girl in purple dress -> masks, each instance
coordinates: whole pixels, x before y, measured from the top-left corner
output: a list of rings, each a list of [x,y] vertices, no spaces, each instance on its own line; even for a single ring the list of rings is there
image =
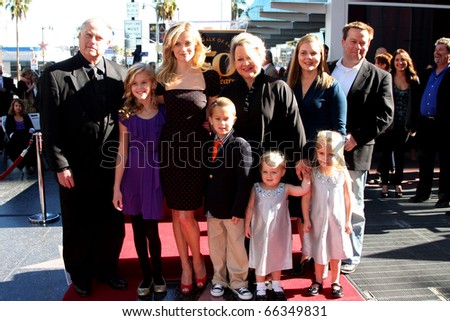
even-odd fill
[[[142,272],[142,280],[138,287],[137,292],[139,296],[148,296],[152,287],[155,293],[163,293],[167,291],[167,286],[162,274],[161,249],[161,243],[158,230],[158,221],[164,217],[164,204],[159,172],[159,145],[161,132],[165,123],[166,113],[164,106],[158,106],[155,94],[156,82],[153,69],[148,65],[143,63],[138,63],[130,67],[125,82],[125,88],[126,102],[120,111],[119,124],[120,137],[119,142],[119,149],[116,164],[113,202],[115,207],[130,216],[133,230],[134,241]],[[151,265],[148,255],[150,251]]]

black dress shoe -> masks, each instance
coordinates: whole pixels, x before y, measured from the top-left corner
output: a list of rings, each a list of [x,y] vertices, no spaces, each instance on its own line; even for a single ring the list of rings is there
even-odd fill
[[[306,295],[309,296],[316,296],[320,294],[323,290],[323,287],[321,283],[314,281],[311,285],[307,290]]]
[[[410,203],[421,203],[428,200],[430,198],[428,197],[427,197],[415,195],[416,196],[411,197],[409,200]]]
[[[332,297],[337,298],[343,297],[343,288],[341,284],[339,283],[332,283],[331,288],[332,286]]]
[[[313,260],[311,257],[307,257],[307,258],[300,262],[299,269],[298,275],[304,275],[312,266],[313,268]]]
[[[127,281],[119,277],[113,277],[109,279],[106,282],[109,287],[116,290],[126,290],[128,287]]]
[[[77,283],[73,283],[75,291],[79,296],[84,297],[88,296],[92,291],[92,289],[91,285],[85,282],[81,282]]]
[[[440,199],[442,200],[438,200],[435,205],[436,208],[444,208],[449,207],[449,201],[444,199]]]

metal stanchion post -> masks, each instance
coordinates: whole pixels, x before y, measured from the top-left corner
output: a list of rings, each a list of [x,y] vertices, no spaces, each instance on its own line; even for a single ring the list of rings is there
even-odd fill
[[[46,213],[46,207],[45,192],[44,179],[42,169],[42,133],[37,131],[34,135],[36,139],[35,144],[36,142],[37,166],[37,170],[39,190],[41,213],[35,214],[30,217],[29,218],[30,223],[37,224],[41,224],[45,225],[47,223],[51,223],[59,219],[59,214],[51,213]]]

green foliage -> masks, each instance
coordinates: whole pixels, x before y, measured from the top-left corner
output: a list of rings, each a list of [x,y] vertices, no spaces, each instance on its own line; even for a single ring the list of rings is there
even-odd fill
[[[177,8],[177,6],[175,0],[165,0],[162,2],[158,2],[156,8],[157,12],[158,20],[162,20],[164,21],[168,20],[172,20],[174,15]]]
[[[6,0],[4,7],[11,12],[11,20],[15,20],[16,26],[16,52],[17,74],[17,79],[20,79],[19,46],[19,27],[18,21],[23,19],[21,18],[26,18],[26,14],[28,11],[31,0]]]
[[[10,11],[12,20],[13,19],[17,19],[21,20],[22,18],[26,18],[26,13],[28,12],[30,3],[31,3],[31,0],[6,0],[5,4],[4,5],[6,9]]]
[[[232,0],[231,3],[231,20],[235,20],[239,19],[239,18],[245,10],[244,8],[248,7],[245,1],[246,0]]]

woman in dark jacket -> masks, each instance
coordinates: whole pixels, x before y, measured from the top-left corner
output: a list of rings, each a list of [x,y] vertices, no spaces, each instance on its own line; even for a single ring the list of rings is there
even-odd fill
[[[6,153],[12,161],[16,160],[24,149],[29,145],[29,142],[35,130],[29,115],[24,112],[25,108],[23,100],[19,99],[13,99],[11,103],[5,123],[5,131],[7,136]],[[20,164],[19,162],[18,168],[22,170],[25,165],[29,174],[33,174],[36,161],[36,155],[33,145],[28,150],[28,152]]]

